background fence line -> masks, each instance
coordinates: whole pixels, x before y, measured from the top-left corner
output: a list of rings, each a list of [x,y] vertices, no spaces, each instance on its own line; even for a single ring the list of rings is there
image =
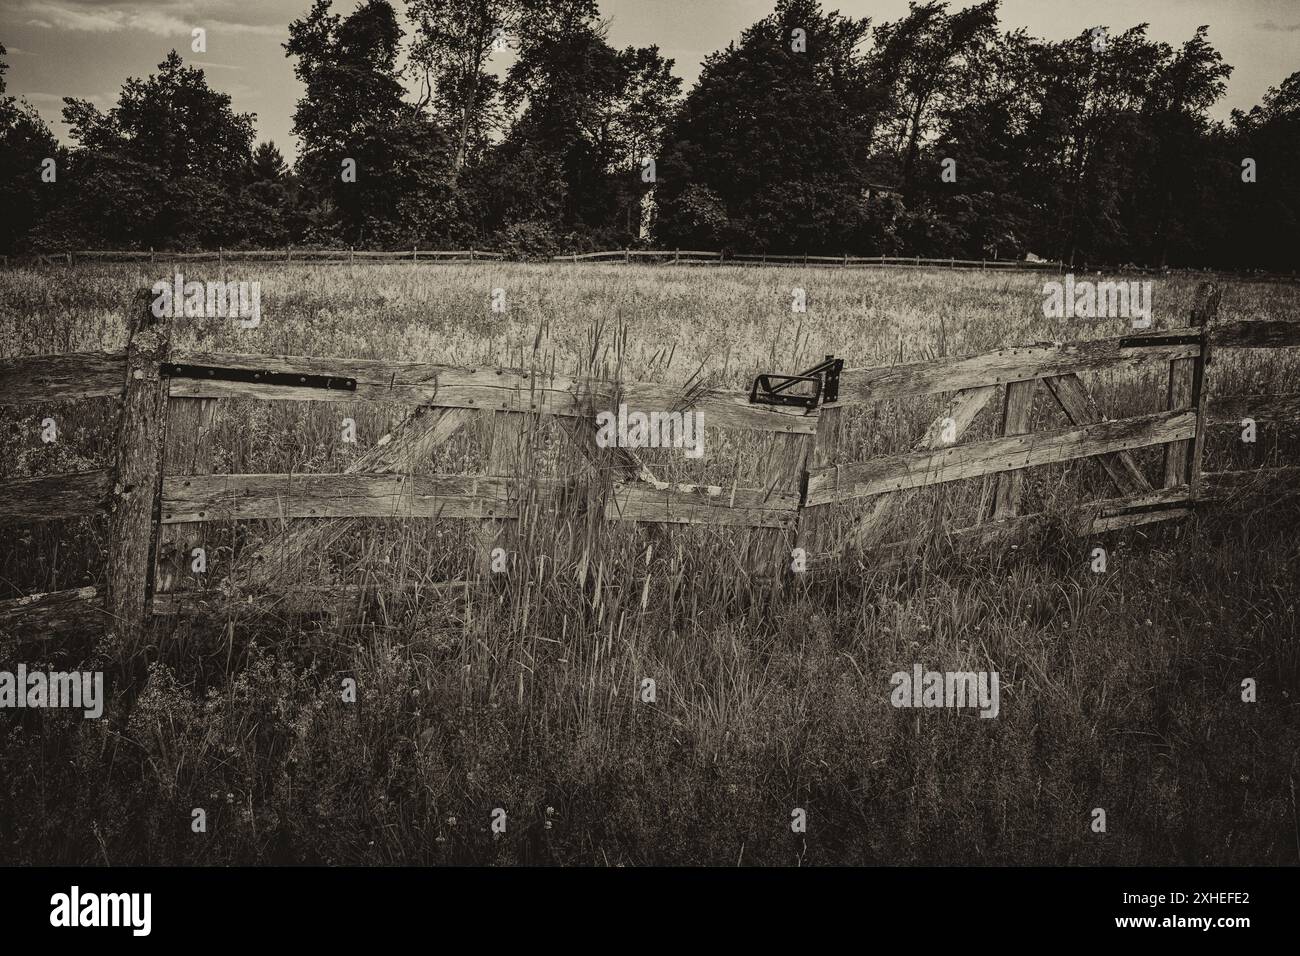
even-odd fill
[[[1296,273],[1252,273],[1190,268],[1161,269],[1134,265],[1080,264],[1072,266],[1061,262],[1005,259],[962,259],[951,257],[782,255],[690,250],[620,249],[542,257],[550,262],[576,264],[625,264],[648,263],[703,266],[743,265],[781,267],[909,268],[1092,274],[1116,274],[1271,282],[1294,282],[1299,278]],[[146,250],[89,250],[5,255],[0,262],[4,267],[29,265],[72,266],[79,262],[249,262],[352,263],[374,261],[442,262],[452,264],[487,261],[530,261],[527,257],[486,250],[379,250],[291,248],[282,249],[181,252]]]

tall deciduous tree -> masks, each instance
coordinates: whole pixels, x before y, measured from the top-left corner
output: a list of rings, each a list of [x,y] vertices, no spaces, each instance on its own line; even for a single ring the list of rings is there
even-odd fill
[[[780,0],[774,13],[745,30],[739,41],[707,58],[698,82],[665,133],[666,155],[660,169],[658,236],[668,244],[722,243],[731,247],[786,252],[844,250],[852,243],[868,216],[864,198],[868,153],[884,101],[882,88],[873,77],[864,44],[870,23],[823,12],[817,0]]]
[[[307,90],[295,109],[293,130],[303,143],[297,168],[305,189],[332,202],[343,237],[358,244],[441,240],[456,217],[451,190],[451,158],[446,137],[437,124],[404,100],[398,64],[402,32],[389,0],[367,0],[344,19],[331,12],[331,0],[317,0],[305,18],[292,22],[285,52],[296,59],[295,72]],[[332,213],[322,207],[315,219],[328,223]]]

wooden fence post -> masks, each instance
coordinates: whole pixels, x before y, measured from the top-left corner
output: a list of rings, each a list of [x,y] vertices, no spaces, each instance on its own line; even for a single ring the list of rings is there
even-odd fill
[[[152,294],[145,289],[135,297],[130,320],[124,390],[121,402],[112,486],[109,499],[107,591],[106,607],[118,637],[129,646],[142,636],[146,615],[155,504],[158,495],[163,438],[164,408],[167,399],[161,367],[170,354],[169,329],[151,313]]]
[[[1188,321],[1189,327],[1200,329],[1205,333],[1200,356],[1171,360],[1168,393],[1168,411],[1194,409],[1198,412],[1194,439],[1171,442],[1165,446],[1163,487],[1169,488],[1187,484],[1193,495],[1199,476],[1201,455],[1204,443],[1206,400],[1208,396],[1204,387],[1205,366],[1209,357],[1209,326],[1215,320],[1222,292],[1213,282],[1204,281],[1198,285]]]
[[[1026,381],[1014,381],[1007,384],[1002,421],[1001,434],[1007,436],[1023,434],[1029,431],[1036,381],[1031,379]],[[1024,475],[1024,470],[1014,470],[997,476],[992,509],[992,520],[997,521],[1017,514]]]

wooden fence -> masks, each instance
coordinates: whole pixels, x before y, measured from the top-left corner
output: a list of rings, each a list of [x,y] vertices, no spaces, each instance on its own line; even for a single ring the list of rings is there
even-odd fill
[[[907,268],[1077,273],[1136,274],[1155,276],[1192,276],[1205,279],[1242,280],[1265,282],[1295,282],[1296,273],[1232,273],[1203,269],[1158,269],[1128,265],[1116,267],[1080,265],[1070,266],[1056,261],[938,258],[907,256],[848,256],[741,254],[716,251],[621,249],[550,256],[553,263],[654,263],[686,265],[706,265],[811,266],[825,268]],[[156,263],[194,261],[224,263],[247,262],[282,262],[351,263],[371,261],[465,263],[506,260],[506,253],[481,250],[372,250],[296,248],[290,246],[283,249],[180,252],[145,250],[94,250],[7,255],[0,259],[0,266],[24,264],[73,266],[76,262],[143,262]]]
[[[107,586],[40,594],[0,603],[0,628],[30,636],[109,625],[128,639],[141,635],[150,615],[221,609],[221,594],[184,591],[182,568],[210,522],[275,519],[282,529],[247,558],[230,584],[252,610],[279,593],[286,556],[322,550],[345,531],[335,519],[465,519],[479,523],[482,554],[530,519],[542,494],[551,508],[583,501],[602,520],[749,528],[760,537],[763,562],[788,562],[792,547],[805,548],[813,572],[860,554],[877,563],[906,558],[908,544],[881,541],[887,517],[923,487],[987,477],[994,487],[982,520],[948,534],[955,545],[982,544],[1021,533],[1057,516],[1021,514],[1021,491],[1026,469],[1083,458],[1098,459],[1115,494],[1080,506],[1071,517],[1075,532],[1084,535],[1187,516],[1195,506],[1261,490],[1283,495],[1300,491],[1300,467],[1205,473],[1201,466],[1208,427],[1252,417],[1258,422],[1300,422],[1300,393],[1216,397],[1205,388],[1205,366],[1217,349],[1300,347],[1300,321],[1215,321],[1220,291],[1202,284],[1189,326],[1076,343],[1036,345],[896,366],[842,370],[835,401],[812,408],[751,404],[749,394],[707,388],[687,393],[659,384],[564,378],[527,371],[333,358],[173,352],[167,325],[138,307],[124,352],[49,355],[0,360],[0,405],[115,399],[121,406],[112,466],[90,472],[0,480],[0,524],[103,515],[108,521]],[[413,406],[412,414],[340,474],[214,474],[210,431],[216,402],[234,397],[273,401],[393,403]],[[754,481],[712,485],[661,480],[632,449],[597,447],[592,416],[622,402],[633,408],[704,412],[711,427],[756,433],[767,444]],[[841,418],[853,406],[951,393],[944,411],[906,454],[840,462]],[[1104,417],[1080,376],[1142,363],[1168,365],[1167,404],[1163,410],[1114,421]],[[592,464],[598,487],[575,488],[572,478],[541,476],[527,457],[527,436],[544,422],[556,423]],[[413,475],[411,467],[470,424],[486,434],[483,474]],[[1068,426],[1030,433],[1030,411],[1040,386],[1063,411]],[[1002,404],[995,437],[962,442],[971,424],[999,396]],[[1159,474],[1145,474],[1132,453],[1147,446],[1163,446]]]

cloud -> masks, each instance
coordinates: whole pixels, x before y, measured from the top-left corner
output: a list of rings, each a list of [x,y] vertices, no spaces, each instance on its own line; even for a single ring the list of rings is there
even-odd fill
[[[141,0],[26,0],[22,10],[32,16],[28,25],[74,32],[113,33],[128,30],[164,36],[189,36],[194,27],[204,27],[210,35],[225,33],[253,34],[280,37],[286,35],[283,14],[269,14],[264,3],[253,0],[210,0],[196,3],[185,0],[156,0],[152,3]]]
[[[1256,24],[1257,29],[1270,31],[1289,32],[1295,32],[1300,31],[1300,23],[1285,25],[1280,25],[1272,21],[1266,21]]]

